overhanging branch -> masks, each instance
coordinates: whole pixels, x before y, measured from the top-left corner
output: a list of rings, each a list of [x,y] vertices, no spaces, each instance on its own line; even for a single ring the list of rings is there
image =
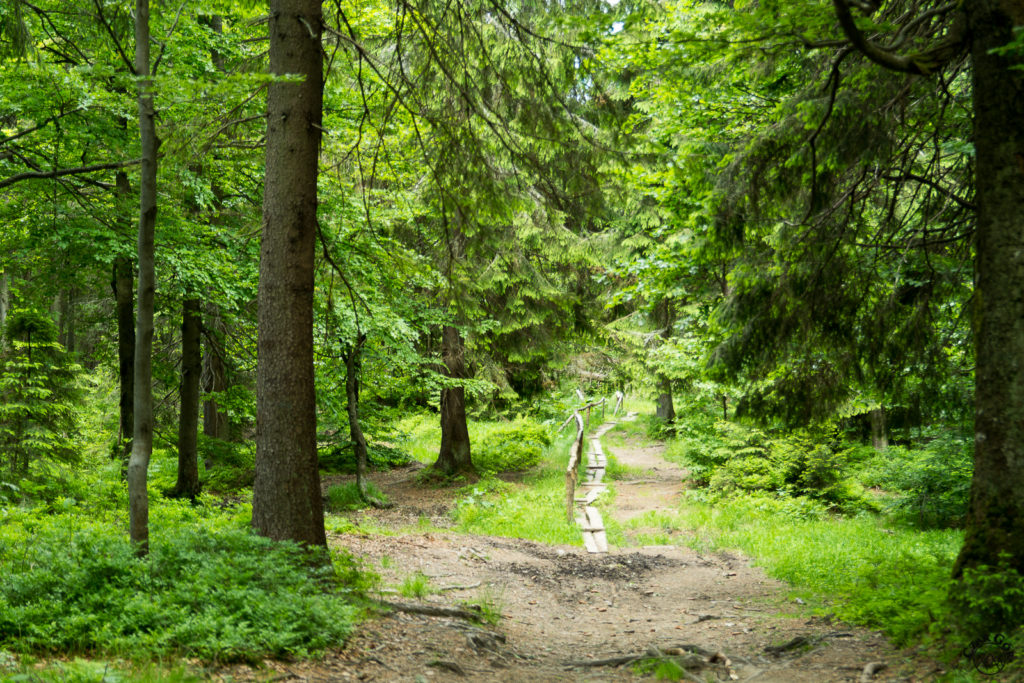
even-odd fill
[[[849,6],[856,3],[852,0],[832,0],[836,15],[844,34],[853,46],[870,60],[890,70],[919,75],[927,75],[935,72],[953,57],[964,45],[964,27],[962,21],[956,21],[945,40],[926,50],[906,55],[896,53],[879,45],[868,38],[857,26]],[[947,5],[937,11],[928,12],[913,23],[921,23],[926,19],[931,19],[947,11],[954,11],[954,5]],[[897,44],[902,44],[908,36],[905,29],[899,37]]]
[[[135,159],[125,161],[113,162],[45,171],[30,171],[17,174],[0,180],[0,189],[4,188],[24,180],[35,179],[44,179],[83,174],[106,170],[118,169],[141,164],[142,159]]]

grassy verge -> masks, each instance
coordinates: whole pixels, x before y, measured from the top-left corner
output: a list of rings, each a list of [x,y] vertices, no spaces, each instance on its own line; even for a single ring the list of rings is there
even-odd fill
[[[259,538],[248,529],[248,505],[225,511],[213,505],[197,506],[154,498],[151,504],[151,548],[148,557],[137,558],[128,541],[124,513],[83,501],[70,502],[59,512],[6,506],[0,512],[0,648],[21,655],[83,655],[129,659],[141,663],[167,657],[187,657],[206,662],[257,661],[267,657],[286,658],[312,656],[344,642],[361,611],[356,605],[367,581],[352,558],[337,556],[332,564],[297,546]]]

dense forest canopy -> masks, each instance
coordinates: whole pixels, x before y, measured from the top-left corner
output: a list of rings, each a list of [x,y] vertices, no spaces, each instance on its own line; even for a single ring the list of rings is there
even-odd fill
[[[53,500],[102,450],[127,481],[133,548],[148,552],[149,501],[163,495],[198,501],[204,491],[252,486],[252,525],[262,536],[326,545],[320,470],[347,453],[356,461],[362,498],[383,505],[363,481],[368,459],[386,457],[388,426],[407,413],[429,411],[441,427],[432,475],[440,480],[486,473],[471,436],[474,421],[534,414],[557,391],[580,385],[649,395],[666,434],[686,435],[680,400],[710,405],[723,423],[796,436],[781,456],[726,466],[724,454],[691,463],[704,483],[773,480],[772,486],[844,508],[854,497],[835,476],[842,440],[903,447],[956,443],[973,478],[959,510],[942,518],[965,533],[949,594],[971,609],[980,603],[972,585],[1006,586],[1024,570],[1024,8],[1018,0],[737,2],[305,0],[128,3],[117,0],[7,0],[0,11],[0,500],[23,505]],[[175,485],[159,492],[148,478],[153,449],[174,452]],[[1000,615],[1000,629],[1022,622],[1019,601]]]

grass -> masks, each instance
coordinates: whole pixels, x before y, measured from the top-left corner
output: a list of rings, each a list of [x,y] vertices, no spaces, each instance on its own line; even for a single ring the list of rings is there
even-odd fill
[[[37,662],[31,657],[18,658],[0,649],[0,680],[12,683],[196,683],[205,679],[200,675],[183,666],[165,667],[155,663],[136,664],[124,661],[86,660],[77,658],[67,661]]]
[[[399,588],[399,593],[405,597],[409,598],[422,599],[436,591],[430,584],[430,578],[421,572],[417,571],[405,578]]]
[[[661,531],[640,535],[637,540],[643,543],[687,544],[700,551],[736,549],[752,557],[771,576],[791,584],[795,594],[822,612],[832,613],[842,619],[883,630],[897,644],[905,644],[929,632],[944,609],[951,568],[962,542],[962,533],[952,530],[923,531],[892,525],[883,517],[866,514],[853,517],[836,517],[801,506],[799,501],[752,496],[720,500],[711,505],[692,496],[674,513],[648,513],[630,521],[628,528],[655,528]]]
[[[369,507],[360,494],[355,480],[344,484],[337,484],[329,487],[326,494],[325,509],[329,512],[337,512],[349,510],[357,510]],[[367,497],[387,504],[387,497],[372,481],[365,481]]]

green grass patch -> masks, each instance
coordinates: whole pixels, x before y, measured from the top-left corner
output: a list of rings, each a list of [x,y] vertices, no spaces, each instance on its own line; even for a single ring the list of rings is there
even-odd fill
[[[463,489],[454,509],[454,531],[528,539],[546,543],[580,545],[582,541],[578,529],[566,520],[565,505],[565,468],[568,457],[569,439],[563,436],[545,451],[543,463],[535,470],[527,474],[520,483],[510,483],[488,477]]]
[[[962,543],[962,532],[951,530],[922,531],[889,525],[885,518],[869,514],[843,518],[825,514],[814,500],[750,496],[719,500],[714,505],[700,502],[685,503],[678,521],[685,527],[697,531],[694,543],[698,548],[736,548],[753,557],[771,576],[789,582],[806,599],[813,599],[823,610],[832,612],[842,619],[881,629],[899,645],[926,633],[945,608],[951,568]]]

